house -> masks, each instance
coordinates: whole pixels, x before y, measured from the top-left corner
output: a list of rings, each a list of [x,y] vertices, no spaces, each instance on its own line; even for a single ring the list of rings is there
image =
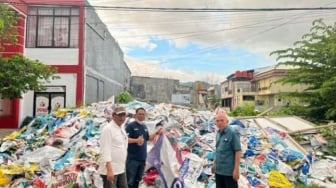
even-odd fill
[[[266,110],[271,107],[275,108],[280,107],[291,104],[299,103],[298,99],[292,98],[288,98],[283,97],[283,94],[294,92],[302,92],[308,87],[303,84],[297,84],[293,85],[289,84],[283,84],[276,81],[288,75],[288,71],[292,68],[287,66],[279,66],[281,67],[274,66],[270,67],[270,68],[256,74],[252,83],[256,89],[255,102],[255,107],[260,111]]]
[[[253,78],[254,74],[254,70],[247,70],[245,71],[237,71],[233,74],[229,75],[226,80],[221,83],[221,106],[228,112],[229,112],[235,108],[242,105],[246,103],[253,103],[254,105],[255,95],[255,89],[252,84],[251,82]]]
[[[8,57],[16,53],[21,54],[31,59],[38,59],[43,63],[57,68],[57,75],[61,78],[45,84],[47,90],[39,91],[30,91],[24,94],[22,99],[11,100],[5,99],[0,102],[2,109],[7,109],[0,112],[0,124],[2,128],[17,128],[22,120],[27,116],[44,115],[58,108],[67,107],[76,107],[95,102],[106,100],[112,96],[130,88],[130,77],[131,73],[127,65],[124,61],[123,53],[118,44],[108,31],[107,27],[100,19],[95,12],[85,0],[60,0],[56,1],[48,0],[0,0],[0,2],[8,3],[11,7],[21,15],[18,25],[19,33],[18,39],[19,43],[13,47],[5,49],[4,54]]]
[[[260,111],[263,111],[272,107],[273,108],[281,107],[289,104],[298,103],[297,99],[293,98],[289,99],[284,97],[283,94],[294,92],[303,92],[307,86],[300,84],[292,85],[288,84],[284,84],[275,82],[288,74],[288,70],[292,68],[287,66],[278,66],[274,65],[272,66],[258,68],[253,70],[241,71],[237,71],[233,74],[229,75],[226,80],[221,83],[221,106],[228,112],[232,111],[235,108],[242,105],[247,103],[255,105],[255,108]]]

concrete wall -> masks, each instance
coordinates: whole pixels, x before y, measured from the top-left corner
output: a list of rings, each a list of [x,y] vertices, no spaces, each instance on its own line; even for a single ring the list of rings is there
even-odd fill
[[[88,104],[95,102],[106,100],[112,96],[114,96],[130,88],[130,81],[131,73],[127,65],[124,61],[124,55],[119,45],[111,35],[106,26],[100,19],[93,9],[86,9],[85,28],[85,86],[84,84],[85,92],[85,103]]]
[[[176,93],[176,91],[179,86],[179,80],[160,78],[142,77],[136,76],[132,76],[131,81],[131,90],[130,90],[133,97],[135,99],[146,102],[153,103],[171,103],[172,101],[172,95]]]

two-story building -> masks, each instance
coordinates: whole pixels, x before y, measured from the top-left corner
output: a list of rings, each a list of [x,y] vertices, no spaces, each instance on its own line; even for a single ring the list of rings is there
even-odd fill
[[[281,107],[289,104],[298,103],[297,99],[293,98],[289,99],[289,98],[284,97],[284,94],[291,92],[302,92],[306,87],[305,85],[299,84],[294,85],[278,83],[276,81],[287,75],[288,70],[292,67],[284,66],[277,66],[275,65],[273,66],[264,67],[252,70],[244,71],[237,71],[233,74],[229,75],[226,80],[221,83],[221,106],[228,112],[229,112],[238,106],[240,106],[247,103],[254,104],[257,110],[262,111],[272,107]]]
[[[249,70],[245,71],[237,71],[233,74],[229,75],[226,80],[221,83],[221,105],[228,113],[236,107],[244,104],[245,103],[253,103],[254,105],[255,95],[255,89],[252,84],[251,82],[253,79],[254,74],[254,70]]]
[[[297,99],[293,98],[284,97],[283,95],[290,92],[303,92],[307,86],[300,84],[290,85],[292,84],[283,84],[276,81],[288,75],[288,70],[292,68],[287,66],[280,66],[278,67],[274,66],[270,67],[270,68],[256,74],[252,83],[256,89],[255,102],[255,107],[260,111],[262,111],[272,107],[275,108],[295,103],[298,103]]]
[[[105,24],[100,20],[95,11],[91,8],[87,9],[88,3],[84,0],[60,0],[56,1],[48,0],[0,0],[0,2],[8,3],[12,9],[19,13],[21,17],[18,23],[19,32],[18,43],[15,47],[9,48],[7,47],[3,53],[7,57],[17,53],[21,54],[31,59],[38,59],[43,63],[57,68],[57,75],[61,78],[50,82],[45,85],[47,89],[43,91],[30,91],[24,94],[22,99],[12,100],[5,99],[0,101],[1,108],[6,110],[0,111],[0,122],[1,128],[17,128],[21,120],[27,116],[44,115],[60,107],[76,107],[98,101],[105,100],[129,88],[131,73],[127,65],[124,61],[123,53],[118,44],[110,34]]]

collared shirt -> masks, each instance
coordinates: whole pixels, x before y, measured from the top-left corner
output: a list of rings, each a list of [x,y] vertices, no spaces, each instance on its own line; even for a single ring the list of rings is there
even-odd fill
[[[228,176],[232,176],[233,174],[234,165],[235,161],[235,152],[241,150],[240,140],[239,133],[228,126],[225,129],[220,132],[217,132],[216,137],[216,173],[222,175]]]
[[[128,149],[128,154],[127,158],[131,160],[143,161],[144,162],[146,161],[147,153],[147,142],[149,139],[149,132],[147,126],[144,124],[142,124],[137,121],[134,121],[126,125],[126,132],[128,133],[128,137],[131,138],[135,139],[139,137],[139,136],[143,136],[144,142],[143,144],[139,146],[137,143],[135,143],[129,144]]]
[[[98,171],[100,174],[107,175],[106,162],[111,162],[113,171],[115,175],[117,175],[125,172],[125,167],[127,155],[127,151],[128,143],[127,135],[124,129],[124,126],[119,126],[112,120],[110,123],[103,127],[101,131],[100,142],[100,158]]]

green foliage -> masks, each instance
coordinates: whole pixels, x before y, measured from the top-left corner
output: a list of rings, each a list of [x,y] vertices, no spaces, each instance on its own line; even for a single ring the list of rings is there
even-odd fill
[[[3,47],[2,43],[7,42],[15,44],[17,41],[17,37],[16,37],[18,33],[17,29],[14,27],[17,22],[18,16],[16,12],[10,8],[7,4],[1,3],[0,4],[0,52]]]
[[[297,134],[293,136],[294,140],[298,142],[304,141],[304,139],[302,135],[301,134]]]
[[[1,97],[4,98],[14,99],[15,98],[22,98],[22,94],[30,90],[45,90],[44,82],[50,82],[50,79],[56,79],[59,77],[54,75],[56,73],[56,69],[42,63],[37,60],[31,60],[25,57],[18,55],[16,55],[11,58],[0,58],[0,89]]]
[[[37,60],[31,60],[25,57],[18,55],[16,55],[10,58],[2,58],[0,55],[0,90],[1,98],[6,98],[11,99],[18,98],[22,98],[22,94],[30,90],[36,90],[40,91],[45,89],[44,82],[50,82],[50,79],[55,79],[59,77],[54,75],[56,73],[56,69],[42,63]],[[16,26],[19,16],[16,11],[11,8],[6,4],[0,2],[0,51],[4,50],[3,49],[3,44],[6,43],[17,44],[17,39],[18,31]]]
[[[234,109],[234,110],[229,113],[229,115],[234,117],[245,116],[254,116],[258,114],[255,110],[255,109],[254,105],[247,103],[246,102],[243,106],[239,106]]]
[[[127,92],[123,92],[119,94],[118,94],[115,99],[115,102],[121,104],[125,104],[131,102],[133,100],[131,95],[129,95],[131,94]]]
[[[320,134],[326,139],[328,140],[330,139],[334,139],[336,135],[335,134],[333,127],[329,128],[325,128],[320,130]]]
[[[303,35],[302,40],[295,42],[294,47],[283,50],[274,51],[270,54],[277,56],[278,65],[286,65],[294,67],[292,68],[288,76],[277,81],[284,84],[288,83],[293,85],[298,84],[304,84],[308,86],[305,92],[301,93],[296,93],[296,96],[300,98],[301,102],[307,103],[308,116],[311,116],[317,119],[325,119],[336,120],[336,95],[334,91],[336,90],[336,23],[331,26],[327,25],[320,19],[314,21],[311,28],[310,33]]]
[[[268,115],[274,116],[289,115],[301,116],[305,116],[307,115],[307,111],[306,107],[305,107],[301,105],[288,105],[290,106],[285,106],[281,108],[278,110],[269,112]]]

